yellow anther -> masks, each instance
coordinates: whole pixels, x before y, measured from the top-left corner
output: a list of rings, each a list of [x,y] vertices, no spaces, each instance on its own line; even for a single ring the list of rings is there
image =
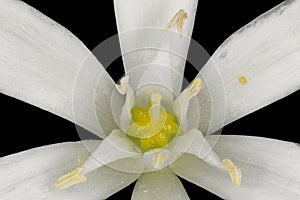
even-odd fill
[[[248,82],[246,77],[244,76],[240,76],[238,80],[239,80],[240,84],[244,86],[245,84],[246,86]]]
[[[55,183],[55,187],[58,189],[64,189],[76,184],[86,181],[86,177],[82,175],[80,175],[80,173],[83,169],[83,167],[79,167],[73,171],[59,178]]]
[[[191,99],[192,97],[196,96],[203,87],[203,86],[202,82],[200,78],[196,78],[198,79],[195,79],[191,86],[183,95],[183,99],[187,101]]]
[[[166,155],[164,152],[160,151],[161,152],[155,152],[153,155],[153,167],[156,169],[160,169],[164,164],[167,156]]]
[[[127,76],[123,77],[120,81],[120,85],[116,85],[116,87],[117,89],[120,94],[125,95],[126,93],[129,81],[129,76]]]
[[[242,174],[240,169],[236,166],[234,164],[231,160],[227,159],[226,159],[222,161],[222,163],[227,169],[230,175],[232,182],[234,186],[239,186],[241,184],[242,178]]]
[[[187,13],[182,9],[180,9],[171,20],[166,27],[167,30],[168,28],[168,30],[172,28],[172,27],[176,25],[177,27],[178,32],[180,33],[180,37],[182,37],[183,33],[183,28],[184,22],[188,17]]]

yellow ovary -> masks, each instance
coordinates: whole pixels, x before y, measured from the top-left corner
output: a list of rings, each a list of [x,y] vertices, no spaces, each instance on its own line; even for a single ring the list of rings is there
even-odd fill
[[[176,118],[170,113],[164,110],[160,110],[160,115],[156,121],[151,118],[151,102],[147,109],[139,108],[133,108],[131,112],[132,114],[132,120],[133,122],[127,131],[127,136],[139,146],[143,153],[153,149],[166,147],[174,138],[178,132],[179,128]]]

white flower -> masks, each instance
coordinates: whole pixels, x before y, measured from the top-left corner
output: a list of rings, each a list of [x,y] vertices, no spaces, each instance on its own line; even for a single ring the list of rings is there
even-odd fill
[[[226,100],[219,102],[226,104],[225,124],[230,123],[299,89],[300,83],[300,0],[287,1],[268,12],[234,34],[218,49],[190,86],[180,95],[182,76],[174,76],[173,71],[183,75],[184,61],[159,50],[148,49],[124,55],[124,64],[127,75],[116,85],[98,61],[90,55],[90,51],[72,34],[45,16],[20,1],[8,0],[0,0],[0,88],[1,92],[42,108],[76,123],[105,139],[101,141],[83,141],[85,148],[81,142],[56,144],[26,151],[0,159],[0,197],[5,200],[14,199],[104,199],[138,179],[131,199],[189,199],[176,174],[226,199],[300,199],[300,149],[297,144],[262,138],[238,136],[215,136],[209,134],[225,125],[222,120],[213,121],[213,127],[207,128],[211,118],[223,119],[222,112],[214,113],[211,109],[220,109],[215,99],[221,98],[225,88]],[[176,38],[161,38],[159,44],[171,50],[176,49],[185,56],[188,46],[184,36],[191,36],[197,4],[197,0],[114,0],[119,33],[140,29],[142,31],[134,31],[134,37],[120,37],[123,54],[145,39],[145,28],[163,28],[165,32],[177,31]],[[83,61],[87,61],[89,67],[83,84],[78,84]],[[100,73],[102,84],[95,88],[93,84]],[[195,115],[201,113],[200,125],[194,123]],[[223,80],[222,84],[215,79],[218,72]],[[146,64],[145,70],[137,70],[133,68]],[[117,90],[118,99],[114,99],[112,95]],[[220,137],[218,142],[213,146],[216,137]],[[94,151],[91,155],[85,147]],[[174,41],[184,41],[178,45]],[[198,100],[199,104],[195,104],[192,100]],[[179,97],[173,99],[172,93]],[[90,98],[96,92],[95,99]],[[161,129],[167,125],[169,129]],[[158,132],[161,137],[156,138]]]

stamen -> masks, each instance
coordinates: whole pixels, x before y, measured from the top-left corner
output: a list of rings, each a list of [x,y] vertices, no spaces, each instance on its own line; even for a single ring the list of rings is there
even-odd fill
[[[55,183],[56,189],[64,189],[73,185],[83,182],[87,180],[86,175],[97,169],[101,168],[101,167],[122,159],[127,158],[131,158],[129,162],[133,162],[135,165],[134,169],[130,168],[126,169],[127,172],[133,172],[129,170],[133,170],[134,173],[142,171],[139,164],[141,155],[137,149],[134,143],[128,138],[125,135],[121,130],[116,129],[112,131],[110,135],[109,135],[103,140],[89,157],[84,163],[82,167],[80,167],[58,179]],[[126,167],[122,166],[122,170],[125,170]]]
[[[186,12],[182,9],[180,9],[171,20],[166,27],[167,30],[171,29],[175,24],[177,27],[178,32],[180,33],[180,37],[182,37],[183,33],[183,28],[184,22],[187,18],[188,16]]]
[[[125,95],[126,93],[129,81],[129,76],[127,76],[123,77],[120,81],[120,85],[116,85],[116,87],[117,89],[120,94]]]
[[[186,131],[187,129],[187,113],[189,105],[189,100],[190,100],[199,93],[199,91],[204,87],[200,78],[196,78],[193,82],[191,86],[184,91],[183,94],[178,97],[174,102],[174,108],[175,114],[178,119],[180,119],[180,126],[182,127],[183,131]]]
[[[157,169],[161,168],[164,164],[167,156],[164,152],[160,151],[161,152],[155,152],[153,155],[153,166],[156,170]]]
[[[149,170],[157,170],[161,169],[165,167],[170,163],[171,153],[169,149],[163,148],[157,148],[146,152],[143,155],[143,163],[146,169],[146,171]]]
[[[189,101],[192,97],[196,96],[203,87],[203,86],[202,82],[200,78],[196,78],[198,79],[195,79],[190,88],[188,89],[187,90],[183,95],[183,99],[186,101]]]
[[[55,183],[55,187],[58,189],[64,189],[76,184],[87,181],[86,180],[86,177],[80,174],[84,167],[79,167],[73,171],[59,178]]]
[[[183,134],[181,141],[188,141],[186,142],[192,141],[192,143],[187,150],[187,152],[196,156],[200,159],[213,166],[220,169],[226,168],[222,165],[221,160],[218,155],[214,152],[211,146],[206,140],[201,132],[197,129],[193,129],[189,131],[184,135]]]
[[[132,116],[131,115],[131,110],[134,105],[135,99],[132,89],[129,83],[129,76],[126,76],[121,79],[121,85],[116,85],[118,92],[124,95],[126,94],[126,98],[125,103],[121,111],[120,122],[120,126],[121,130],[125,132],[128,128],[130,125]]]
[[[236,166],[234,164],[231,160],[227,159],[226,159],[222,161],[222,163],[227,169],[230,175],[232,182],[234,186],[239,186],[241,183],[242,175],[240,169]]]
[[[193,142],[189,147],[186,152],[184,150],[184,153],[189,153],[194,155],[201,159],[212,166],[225,171],[227,170],[231,178],[232,182],[234,186],[238,186],[241,184],[242,176],[241,170],[236,166],[234,164],[231,160],[225,158],[222,162],[216,153],[215,153],[210,145],[206,140],[200,131],[196,129],[192,129],[192,130],[187,133],[187,134],[183,135],[180,141],[188,141],[190,140],[189,137],[196,133],[195,137],[193,140]],[[189,139],[187,140],[185,138]]]
[[[160,115],[161,105],[161,101],[162,97],[160,93],[153,93],[151,96],[151,104],[152,102],[151,110],[152,112],[151,113],[152,119],[156,120],[157,119],[158,119]]]

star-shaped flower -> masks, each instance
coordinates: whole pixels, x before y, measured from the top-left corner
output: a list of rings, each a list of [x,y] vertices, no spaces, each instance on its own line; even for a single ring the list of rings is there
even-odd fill
[[[0,92],[37,106],[72,121],[103,138],[103,140],[56,144],[26,151],[0,159],[0,197],[5,200],[14,199],[105,199],[138,179],[131,199],[189,199],[176,174],[226,199],[300,199],[300,150],[298,144],[263,138],[239,136],[220,136],[213,133],[228,124],[299,89],[300,63],[300,0],[287,1],[261,16],[231,36],[215,53],[190,85],[181,93],[181,88],[186,55],[189,46],[198,0],[114,0],[118,29],[126,75],[116,85],[100,63],[80,41],[68,31],[23,2],[12,0],[0,0]]]

